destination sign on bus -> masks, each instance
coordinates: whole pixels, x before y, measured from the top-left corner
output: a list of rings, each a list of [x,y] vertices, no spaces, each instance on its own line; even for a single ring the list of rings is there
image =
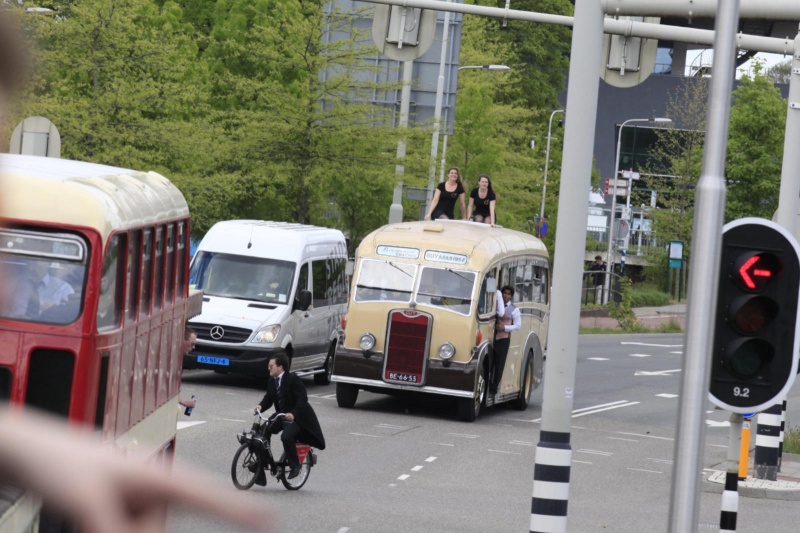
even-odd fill
[[[463,265],[467,263],[467,256],[462,254],[458,254],[441,251],[431,250],[426,250],[424,258],[428,261],[453,264]]]
[[[76,237],[60,237],[56,236],[52,237],[20,230],[0,231],[0,252],[4,252],[22,255],[28,255],[73,260],[82,260],[85,252],[85,245]]]
[[[418,259],[420,254],[419,249],[402,247],[381,245],[376,250],[377,254],[391,257],[409,259]]]

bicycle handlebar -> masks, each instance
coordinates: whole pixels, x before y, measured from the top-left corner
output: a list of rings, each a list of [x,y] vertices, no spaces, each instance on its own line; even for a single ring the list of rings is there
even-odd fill
[[[254,412],[255,415],[259,416],[262,420],[266,421],[270,421],[270,417],[265,417],[259,409],[255,409]],[[284,413],[277,413],[273,416],[272,420],[274,420],[278,418],[284,417],[287,415]]]

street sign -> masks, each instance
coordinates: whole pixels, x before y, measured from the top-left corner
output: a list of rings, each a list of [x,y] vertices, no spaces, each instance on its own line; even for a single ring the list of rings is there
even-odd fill
[[[794,237],[783,227],[767,219],[746,218],[733,221],[724,226],[712,358],[712,369],[709,395],[712,402],[724,409],[738,413],[759,412],[783,398],[791,387],[797,374],[798,362],[797,353],[800,346],[798,304],[800,296],[800,249]]]
[[[372,28],[373,39],[379,51],[391,59],[402,61],[415,60],[424,54],[430,47],[434,39],[438,11],[426,9],[408,8],[399,6],[379,5],[375,9]]]
[[[639,180],[641,177],[640,173],[633,171],[624,171],[624,170],[621,172],[622,178],[627,179]]]

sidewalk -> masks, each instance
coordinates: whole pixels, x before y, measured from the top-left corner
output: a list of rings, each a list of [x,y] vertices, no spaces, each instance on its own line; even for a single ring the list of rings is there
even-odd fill
[[[775,481],[756,479],[750,476],[753,472],[752,452],[751,451],[747,479],[738,482],[738,492],[740,496],[755,498],[796,501],[800,500],[800,455],[787,453],[782,453],[781,469]],[[726,462],[711,467],[715,471],[708,478],[703,480],[704,490],[708,492],[721,493],[724,489],[726,473]]]
[[[671,321],[679,324],[681,328],[685,328],[686,307],[685,303],[677,304],[659,307],[646,307],[634,308],[633,310],[642,325],[649,328],[656,328],[663,324]],[[580,326],[590,328],[615,329],[619,329],[617,321],[607,315],[607,311],[603,309],[598,310],[582,311],[580,319]]]

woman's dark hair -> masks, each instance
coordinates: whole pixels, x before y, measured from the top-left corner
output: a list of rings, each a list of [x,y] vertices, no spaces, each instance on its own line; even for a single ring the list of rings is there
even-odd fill
[[[490,194],[494,194],[494,193],[491,180],[487,174],[481,174],[479,177],[478,182],[478,186],[481,178],[486,178],[488,182],[488,191]]]
[[[285,355],[280,354],[270,358],[271,360],[275,360],[275,364],[280,367],[284,369],[284,371],[289,371],[289,364],[288,360]]]

